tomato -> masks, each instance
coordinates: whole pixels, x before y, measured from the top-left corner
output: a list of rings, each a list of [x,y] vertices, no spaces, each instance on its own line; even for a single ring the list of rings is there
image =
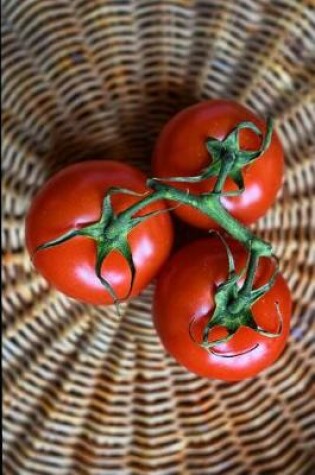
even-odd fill
[[[283,277],[279,273],[272,288],[252,306],[252,313],[255,322],[264,330],[273,333],[279,332],[281,335],[271,338],[260,334],[246,326],[241,326],[228,342],[215,345],[211,352],[200,346],[203,330],[214,309],[214,291],[228,276],[228,263],[226,251],[222,243],[217,239],[205,238],[188,245],[177,252],[167,264],[159,276],[155,293],[153,311],[155,327],[160,338],[167,351],[180,363],[192,372],[204,377],[232,381],[253,377],[273,363],[284,349],[288,335],[292,303],[289,289]],[[254,289],[266,283],[276,268],[274,262],[271,258],[261,258],[255,275]],[[237,272],[244,268],[247,258],[247,252],[238,244],[232,243],[231,247],[235,262]],[[227,335],[226,328],[215,326],[209,333],[209,341],[214,341]]]
[[[42,188],[32,202],[26,221],[26,242],[29,253],[33,256],[33,262],[38,271],[46,278],[49,283],[68,296],[94,304],[112,304],[112,299],[95,274],[96,250],[96,242],[84,236],[77,236],[68,241],[54,247],[34,252],[38,246],[61,235],[69,230],[98,221],[100,217],[103,198],[110,187],[117,186],[135,191],[140,193],[146,191],[146,178],[138,169],[122,163],[110,161],[88,161],[69,166],[51,178]],[[128,238],[132,253],[136,271],[136,275],[130,296],[134,297],[146,286],[157,273],[169,254],[173,238],[173,230],[170,215],[166,212],[150,218],[133,229]],[[112,251],[101,266],[101,274],[113,288],[119,298],[123,299],[128,293],[131,280],[131,272],[125,259],[116,251]],[[115,194],[112,198],[113,208],[117,214],[142,198],[140,197]],[[141,215],[157,210],[165,210],[165,204],[160,201],[145,207],[140,213]]]
[[[243,105],[227,100],[210,100],[185,109],[172,118],[166,125],[158,139],[153,156],[153,169],[155,177],[182,177],[199,175],[202,169],[211,163],[211,158],[205,146],[206,139],[210,137],[222,140],[242,121],[252,121],[263,133],[266,129],[266,123]],[[283,150],[277,134],[273,132],[270,146],[257,160],[243,168],[243,174],[245,189],[241,195],[230,197],[222,197],[221,201],[230,214],[245,224],[249,224],[254,222],[265,214],[274,201],[282,183],[284,168]],[[218,228],[217,224],[197,210],[185,205],[177,208],[175,212],[180,218],[192,225],[203,228]],[[251,130],[244,129],[240,131],[240,146],[242,150],[258,150],[262,139]],[[181,189],[189,189],[192,193],[199,194],[212,190],[216,179],[212,177],[198,183],[169,183]],[[228,176],[223,191],[230,191],[237,190],[235,183]]]

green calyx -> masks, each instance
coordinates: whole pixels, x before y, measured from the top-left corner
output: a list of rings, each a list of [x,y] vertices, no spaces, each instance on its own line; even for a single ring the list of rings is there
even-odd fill
[[[99,221],[77,229],[73,229],[62,235],[37,247],[35,252],[54,247],[79,236],[83,236],[91,239],[96,242],[96,256],[95,271],[96,275],[106,290],[110,295],[116,307],[118,314],[120,314],[119,307],[120,301],[114,289],[102,275],[102,264],[110,253],[114,251],[119,252],[125,259],[129,267],[131,273],[131,277],[128,294],[123,299],[127,299],[130,295],[134,282],[136,271],[132,253],[128,239],[129,233],[138,225],[153,216],[169,210],[159,210],[139,216],[133,216],[124,212],[116,214],[113,208],[111,199],[114,194],[121,193],[136,196],[146,196],[148,193],[140,194],[126,189],[113,187],[109,189],[103,200],[101,215]]]
[[[220,193],[221,196],[232,196],[241,194],[244,189],[244,181],[242,173],[242,169],[256,160],[266,151],[270,144],[272,135],[273,123],[272,119],[267,119],[266,132],[263,137],[260,146],[258,150],[244,150],[240,149],[239,136],[240,131],[244,129],[249,129],[262,138],[262,132],[254,123],[247,121],[239,123],[222,141],[211,137],[206,139],[205,145],[212,159],[211,163],[203,169],[200,175],[189,177],[183,177],[155,178],[155,180],[161,181],[191,183],[196,183],[207,179],[211,177],[218,177],[213,190],[209,190],[209,193]],[[222,189],[227,177],[231,178],[238,187],[237,191],[222,193]]]
[[[231,340],[237,331],[242,327],[247,327],[255,331],[260,335],[271,338],[280,336],[282,329],[282,321],[277,303],[276,307],[280,323],[278,332],[273,333],[269,332],[258,326],[254,318],[252,311],[252,306],[273,287],[278,273],[278,265],[270,279],[267,283],[255,289],[252,288],[253,284],[254,276],[258,261],[258,256],[253,252],[251,253],[246,266],[240,273],[236,273],[234,261],[231,251],[223,237],[217,233],[224,245],[227,252],[229,272],[227,280],[217,287],[214,299],[214,309],[203,331],[202,341],[198,344],[209,351],[218,345],[226,343]],[[210,332],[216,327],[222,327],[227,331],[227,335],[223,338],[215,340],[209,341]],[[190,326],[190,334],[194,341],[196,341],[192,334],[192,330],[195,320],[192,320]],[[242,286],[239,284],[246,273],[246,277]]]

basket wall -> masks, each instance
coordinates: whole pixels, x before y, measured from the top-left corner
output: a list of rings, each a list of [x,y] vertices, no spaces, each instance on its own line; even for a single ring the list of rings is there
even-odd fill
[[[234,475],[310,475],[315,473],[314,368],[315,158],[315,3],[311,0],[114,1],[96,0],[3,0],[3,226],[3,281],[4,469],[6,475],[121,475],[125,474]],[[69,163],[91,158],[107,158],[130,161],[148,172],[153,144],[163,124],[178,110],[201,99],[216,97],[233,98],[263,114],[273,114],[286,152],[286,181],[276,206],[255,226],[261,235],[272,241],[295,300],[290,340],[285,352],[274,366],[255,379],[231,385],[198,378],[177,365],[162,349],[150,320],[153,285],[125,307],[120,321],[113,309],[84,305],[68,299],[53,289],[34,271],[24,248],[24,217],[31,199],[47,177]]]

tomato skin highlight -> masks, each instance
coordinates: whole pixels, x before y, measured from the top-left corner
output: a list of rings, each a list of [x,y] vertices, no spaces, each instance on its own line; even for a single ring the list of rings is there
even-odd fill
[[[266,123],[247,108],[235,102],[226,100],[211,100],[196,104],[183,110],[176,115],[166,124],[159,137],[154,151],[152,164],[155,177],[169,177],[196,176],[212,161],[205,146],[205,140],[210,137],[222,140],[239,123],[243,121],[250,121],[259,127],[263,133],[266,129]],[[282,145],[274,130],[269,148],[253,163],[243,169],[245,189],[241,196],[231,197],[222,197],[221,202],[234,218],[245,224],[251,224],[264,215],[274,202],[282,184],[284,171],[284,159]],[[206,229],[219,227],[217,223],[193,208],[188,206],[180,206],[174,211],[178,216],[191,225]],[[169,183],[178,188],[189,189],[192,193],[199,194],[211,191],[217,178],[213,177],[199,183]],[[260,139],[255,133],[247,129],[240,132],[240,145],[243,150],[258,150],[260,143]],[[231,191],[238,189],[229,177],[224,187],[224,191]]]
[[[138,169],[120,162],[105,160],[83,162],[67,167],[54,176],[43,186],[35,197],[28,212],[26,220],[26,244],[36,269],[46,278],[48,282],[66,295],[84,302],[95,304],[112,304],[112,299],[95,274],[96,242],[81,235],[57,246],[33,253],[38,246],[59,236],[71,229],[93,223],[99,220],[103,198],[110,187],[117,186],[141,193],[147,191],[145,184],[146,178]],[[173,228],[169,213],[165,212],[151,218],[140,224],[130,232],[128,239],[131,247],[136,269],[136,275],[130,298],[138,295],[155,276],[169,255],[173,240]],[[131,274],[127,263],[119,253],[114,251],[105,260],[102,265],[102,275],[111,284],[119,298],[125,298],[129,290]],[[111,198],[115,212],[122,211],[142,198],[117,194]],[[145,207],[140,214],[145,214],[155,210],[165,209],[165,203],[160,201]]]
[[[176,253],[164,268],[158,279],[154,298],[153,315],[155,327],[164,347],[176,360],[190,371],[200,376],[228,381],[237,381],[253,377],[276,361],[284,349],[288,337],[292,304],[290,291],[283,277],[279,274],[271,290],[252,306],[255,321],[258,325],[269,332],[277,332],[280,324],[276,306],[278,304],[282,319],[282,331],[280,336],[272,338],[260,335],[253,330],[242,326],[229,342],[216,346],[210,354],[193,340],[200,342],[203,328],[213,311],[213,299],[215,287],[227,279],[228,271],[227,255],[222,243],[216,238],[205,238],[188,245]],[[254,283],[255,288],[267,282],[274,270],[274,262],[267,258],[261,258],[259,264]],[[244,268],[247,258],[247,253],[239,244],[231,242],[237,272]],[[212,330],[211,336],[213,340],[226,336],[226,330],[218,327]],[[191,336],[189,330],[191,324]]]

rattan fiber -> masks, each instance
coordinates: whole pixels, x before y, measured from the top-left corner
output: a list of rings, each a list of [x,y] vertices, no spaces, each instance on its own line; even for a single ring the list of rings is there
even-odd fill
[[[3,281],[4,471],[6,475],[106,475],[139,474],[222,475],[260,474],[306,475],[315,474],[314,367],[314,276],[315,93],[315,3],[311,0],[171,0],[3,0],[3,206]],[[259,233],[272,241],[292,290],[295,302],[291,336],[286,352],[274,366],[253,380],[231,385],[200,379],[182,369],[162,350],[150,318],[153,285],[125,307],[121,321],[111,308],[95,308],[69,300],[54,290],[34,271],[24,248],[24,216],[32,196],[48,176],[71,162],[97,157],[126,160],[148,170],[153,143],[163,124],[178,110],[193,102],[210,97],[234,98],[264,114],[273,113],[285,149],[287,164],[286,183],[275,207],[256,225]]]

